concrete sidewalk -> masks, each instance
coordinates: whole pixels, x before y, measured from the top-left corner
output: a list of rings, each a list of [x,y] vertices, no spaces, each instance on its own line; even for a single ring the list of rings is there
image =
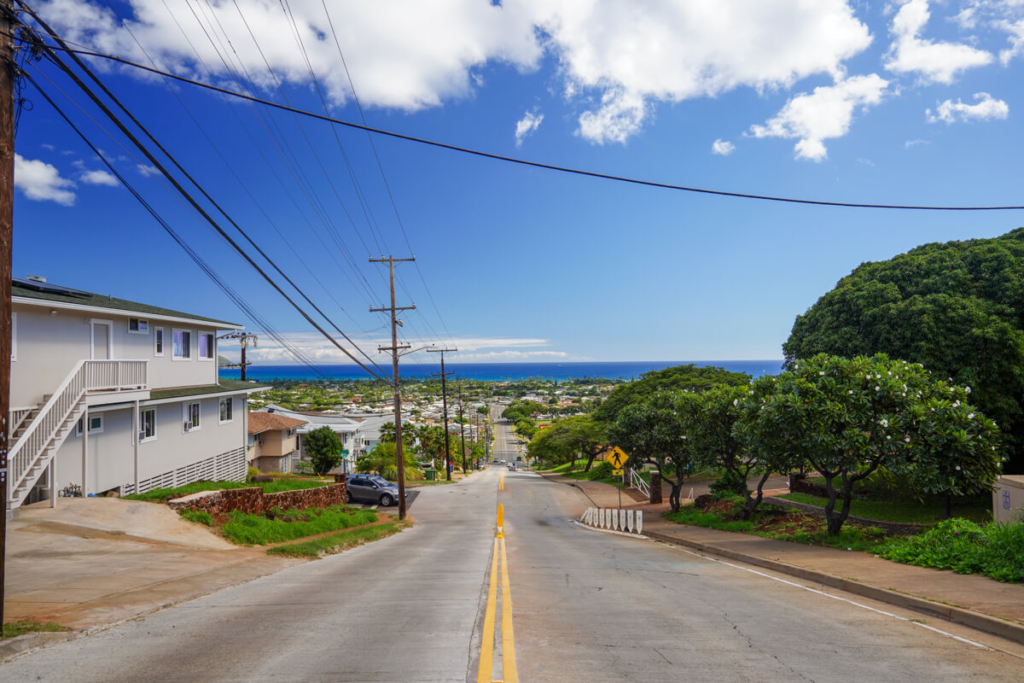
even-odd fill
[[[662,517],[669,505],[627,504],[623,495],[623,507],[644,511],[644,534],[652,538],[788,574],[898,606],[928,613],[1024,644],[1024,585],[1001,583],[983,576],[967,575],[895,563],[863,553],[768,539],[757,536],[676,524]],[[558,475],[544,474],[551,481],[577,486],[597,507],[617,507],[618,493],[613,486],[595,482],[578,482]]]
[[[269,556],[264,550],[235,547],[201,526],[187,522],[163,505],[110,499],[61,499],[59,508],[50,509],[46,503],[25,507],[8,528],[5,617],[9,621],[24,619],[55,622],[77,631],[126,619],[274,572],[301,561]]]

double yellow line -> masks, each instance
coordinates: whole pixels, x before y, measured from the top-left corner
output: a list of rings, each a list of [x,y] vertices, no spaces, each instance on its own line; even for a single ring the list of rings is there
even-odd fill
[[[503,469],[500,473],[500,476],[498,488],[499,491],[503,491],[504,489],[505,472]]]
[[[492,683],[492,678],[497,600],[499,580],[499,560],[500,567],[501,603],[502,617],[501,626],[502,648],[502,667],[503,677],[499,683],[517,683],[518,677],[516,665],[512,611],[512,603],[505,541],[503,533],[503,506],[499,504],[497,516],[498,531],[494,543],[486,608],[478,672],[478,683]]]

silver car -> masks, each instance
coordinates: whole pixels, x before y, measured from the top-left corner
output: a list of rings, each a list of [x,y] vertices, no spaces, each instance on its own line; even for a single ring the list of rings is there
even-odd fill
[[[378,475],[350,475],[346,481],[346,503],[359,502],[373,504],[378,504],[383,507],[388,507],[396,503],[399,497],[397,484],[389,482]]]

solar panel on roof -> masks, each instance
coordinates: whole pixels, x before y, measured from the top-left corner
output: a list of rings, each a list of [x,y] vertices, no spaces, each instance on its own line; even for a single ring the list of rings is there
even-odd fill
[[[12,282],[18,287],[35,291],[79,298],[90,298],[89,294],[59,286],[37,281],[28,280],[20,278],[12,278]]]

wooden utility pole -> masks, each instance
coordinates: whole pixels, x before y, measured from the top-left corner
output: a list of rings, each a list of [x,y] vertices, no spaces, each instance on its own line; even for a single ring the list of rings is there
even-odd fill
[[[452,467],[450,453],[448,429],[448,416],[446,396],[446,375],[451,373],[445,373],[444,354],[448,352],[456,352],[457,348],[451,349],[428,349],[427,352],[436,352],[441,354],[441,371],[440,375],[442,383],[443,414],[444,432],[445,458],[446,480],[451,481],[451,471]]]
[[[462,454],[462,460],[464,473],[468,473],[466,457],[465,440],[465,425],[463,411],[463,403],[462,399],[461,382],[458,387],[459,391],[459,407],[460,431]]]
[[[236,367],[240,367],[240,377],[241,381],[247,381],[247,367],[251,364],[247,360],[247,347],[251,344],[254,348],[258,346],[258,340],[257,335],[246,332],[235,332],[223,335],[217,339],[238,339],[240,344],[240,364]],[[223,367],[233,368],[236,365],[231,364]]]
[[[405,473],[403,449],[401,404],[401,392],[399,372],[399,350],[411,348],[409,345],[398,345],[397,328],[402,323],[397,317],[397,311],[416,309],[414,305],[403,307],[396,307],[395,288],[394,264],[398,262],[409,262],[414,261],[415,257],[400,259],[389,256],[388,258],[368,259],[372,263],[387,263],[389,267],[390,281],[390,307],[370,308],[370,312],[389,312],[391,320],[392,342],[391,347],[380,347],[378,351],[388,351],[392,352],[396,451],[396,467],[398,475],[399,519],[404,520],[406,516],[405,483]]]
[[[13,12],[11,0],[0,0],[0,514],[0,624],[0,630],[4,622],[6,529],[8,509],[8,455],[10,447],[10,381],[12,346],[12,307],[11,303],[13,234],[14,150],[14,93],[16,74],[16,64],[13,39],[13,28],[10,18]]]

